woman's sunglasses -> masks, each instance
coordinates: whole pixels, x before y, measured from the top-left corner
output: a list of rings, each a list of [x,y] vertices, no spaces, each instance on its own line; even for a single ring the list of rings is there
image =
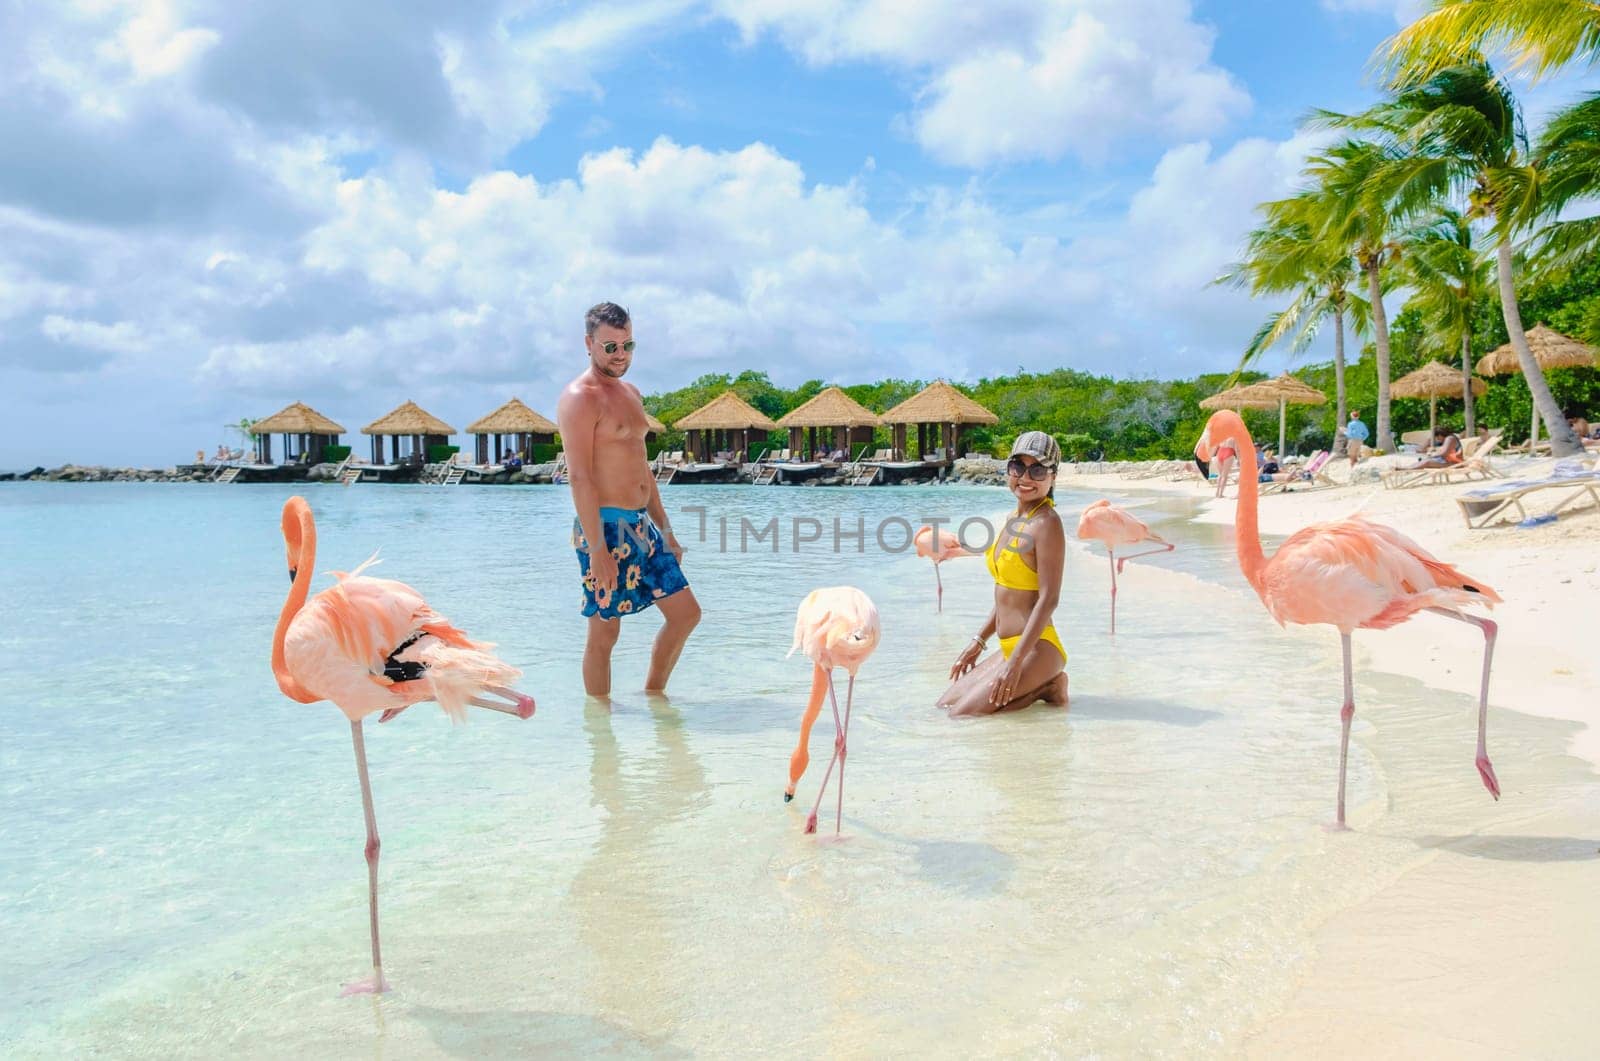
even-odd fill
[[[619,345],[616,341],[605,341],[600,344],[603,351],[606,355],[611,355],[615,353]],[[631,339],[620,344],[623,351],[631,354],[635,349],[637,342]]]
[[[1053,474],[1053,468],[1043,463],[1026,464],[1020,457],[1013,457],[1007,462],[1006,469],[1009,476],[1020,478],[1025,475],[1036,481],[1043,481]]]

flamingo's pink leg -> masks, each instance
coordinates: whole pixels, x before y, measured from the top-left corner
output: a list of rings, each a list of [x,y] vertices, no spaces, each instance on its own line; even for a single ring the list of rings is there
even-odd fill
[[[1171,543],[1165,543],[1161,547],[1144,551],[1139,553],[1129,554],[1121,558],[1117,562],[1117,569],[1119,573],[1124,569],[1125,565],[1129,560],[1147,555],[1153,555],[1175,550],[1175,545]]]
[[[942,579],[940,575],[940,565],[936,560],[933,567],[935,567],[937,591],[936,600],[936,611],[942,614]]]
[[[1341,723],[1342,727],[1337,807],[1336,827],[1342,829],[1346,827],[1345,804],[1347,759],[1349,735],[1354,712],[1351,634],[1341,631],[1343,659],[1344,700],[1341,710]]]
[[[365,754],[362,722],[352,721],[351,725],[363,801],[367,838],[365,853],[369,871],[369,905],[373,974],[371,978],[346,985],[341,992],[342,996],[357,994],[385,992],[390,989],[382,974],[377,897],[377,875],[381,842],[378,834]]]
[[[499,686],[490,686],[489,691],[511,703],[482,697],[473,697],[468,702],[475,706],[514,715],[525,720],[534,714],[536,707],[533,698],[511,689]]]
[[[1108,545],[1108,558],[1110,562],[1111,570],[1111,635],[1115,635],[1115,611],[1117,592],[1117,576],[1118,566],[1112,549]]]
[[[1486,750],[1486,731],[1487,697],[1493,653],[1497,636],[1497,624],[1491,620],[1445,609],[1431,609],[1441,615],[1478,626],[1484,634],[1485,642],[1483,667],[1481,679],[1476,757],[1476,765],[1484,785],[1497,801],[1500,796],[1500,786]]]
[[[842,730],[838,744],[839,769],[840,775],[838,784],[836,818],[836,836],[841,831],[842,821],[842,804],[846,762],[848,751],[847,747],[848,735],[853,698],[854,673],[849,675],[847,687],[847,701]]]
[[[839,763],[843,737],[843,728],[837,706],[835,691],[832,679],[831,667],[827,673],[827,688],[836,728],[835,749],[819,788],[818,796],[812,811],[808,817],[805,829],[806,833],[816,833],[817,819],[821,801],[824,795],[835,765]]]

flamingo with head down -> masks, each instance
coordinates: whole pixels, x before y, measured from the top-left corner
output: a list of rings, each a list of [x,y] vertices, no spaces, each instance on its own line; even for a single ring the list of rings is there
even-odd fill
[[[1080,517],[1077,532],[1079,540],[1099,540],[1106,546],[1111,564],[1111,609],[1110,632],[1115,635],[1115,612],[1117,592],[1117,577],[1129,559],[1173,550],[1175,545],[1167,542],[1148,528],[1143,522],[1104,498],[1088,506]],[[1127,555],[1119,559],[1115,555],[1114,548],[1131,546],[1146,541],[1157,543],[1161,547]]]
[[[344,995],[388,990],[382,971],[377,900],[377,872],[380,847],[364,748],[363,719],[380,711],[383,723],[415,703],[435,700],[454,721],[463,718],[469,705],[529,718],[536,708],[532,698],[507,687],[522,674],[490,653],[491,645],[474,641],[437,614],[415,590],[401,582],[362,575],[374,557],[351,573],[333,572],[337,584],[309,597],[316,550],[316,529],[310,506],[298,495],[285,502],[281,519],[292,586],[274,632],[271,666],[282,693],[304,704],[328,699],[348,717],[353,738],[367,831],[365,854],[369,870],[369,907],[373,976],[344,988]]]
[[[809,739],[825,693],[832,705],[836,730],[835,749],[804,832],[816,832],[818,811],[835,764],[839,769],[836,816],[836,835],[841,828],[845,762],[854,683],[858,670],[875,649],[882,633],[877,608],[866,594],[853,587],[834,587],[812,591],[799,606],[794,631],[794,640],[788,655],[800,650],[813,661],[813,678],[810,698],[803,714],[799,741],[790,759],[790,778],[783,800],[792,801],[798,782],[809,762]],[[849,675],[846,710],[841,720],[831,675],[836,666],[842,666]]]
[[[1281,623],[1334,625],[1341,632],[1344,691],[1336,825],[1345,827],[1345,793],[1349,735],[1354,707],[1350,634],[1356,629],[1388,629],[1424,610],[1479,627],[1484,637],[1475,762],[1483,784],[1496,800],[1501,789],[1486,750],[1487,696],[1497,624],[1461,610],[1473,606],[1491,607],[1502,600],[1492,588],[1432,556],[1421,546],[1388,526],[1357,517],[1307,526],[1289,537],[1270,558],[1264,555],[1258,531],[1258,489],[1255,450],[1242,419],[1230,410],[1217,411],[1206,424],[1204,439],[1239,439],[1237,451],[1241,466],[1235,525],[1237,554],[1241,570],[1275,620]]]

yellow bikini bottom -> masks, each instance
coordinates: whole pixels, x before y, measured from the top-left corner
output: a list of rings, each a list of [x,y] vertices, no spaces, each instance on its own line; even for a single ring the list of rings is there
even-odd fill
[[[1067,654],[1053,625],[1046,626],[1040,635],[1039,642],[1053,645],[1061,655],[1064,663],[1067,659]],[[1009,658],[1022,635],[1004,636],[999,638],[999,644],[1004,658]]]

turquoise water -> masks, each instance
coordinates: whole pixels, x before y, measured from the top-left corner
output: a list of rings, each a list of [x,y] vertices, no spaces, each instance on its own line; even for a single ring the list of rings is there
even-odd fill
[[[1353,834],[1329,835],[1337,758],[1337,637],[1279,632],[1241,583],[1226,531],[1187,525],[1182,502],[1139,509],[1180,551],[1129,567],[1110,640],[1104,557],[1074,551],[1057,623],[1071,655],[1072,707],[953,722],[931,707],[952,661],[988,611],[990,587],[981,559],[947,563],[942,616],[927,561],[877,550],[870,530],[886,518],[994,516],[1008,508],[1003,491],[957,486],[861,490],[673,486],[666,495],[705,614],[663,703],[639,695],[657,616],[628,620],[615,659],[617,700],[610,710],[583,701],[570,500],[563,488],[306,487],[319,524],[318,570],[348,569],[382,546],[381,576],[403,579],[521,669],[540,709],[527,723],[488,713],[454,728],[432,707],[418,707],[367,735],[380,832],[386,970],[397,990],[379,1000],[338,998],[339,985],[368,971],[362,815],[347,726],[334,708],[284,699],[267,668],[271,633],[288,584],[277,514],[289,490],[266,486],[0,485],[7,680],[0,696],[0,978],[0,1047],[15,1055],[214,1056],[221,1051],[418,1056],[554,1051],[716,1055],[1227,1050],[1284,998],[1317,924],[1417,862],[1424,837],[1480,828],[1565,785],[1553,725],[1497,712],[1490,740],[1509,798],[1491,804],[1472,769],[1474,705],[1404,681],[1363,675],[1351,770]],[[810,665],[786,658],[796,605],[811,588],[850,582],[873,596],[883,617],[884,639],[858,680],[843,839],[800,833],[831,741],[825,718],[796,803],[780,802]],[[869,527],[864,553],[831,551],[834,518]],[[780,539],[739,552],[739,517],[762,526],[778,514]],[[792,518],[820,520],[825,540],[793,549]],[[1062,490],[1059,504],[1070,525],[1089,496]],[[1474,634],[1446,623],[1439,635],[1475,654]],[[707,507],[709,541],[697,541],[695,505]]]

